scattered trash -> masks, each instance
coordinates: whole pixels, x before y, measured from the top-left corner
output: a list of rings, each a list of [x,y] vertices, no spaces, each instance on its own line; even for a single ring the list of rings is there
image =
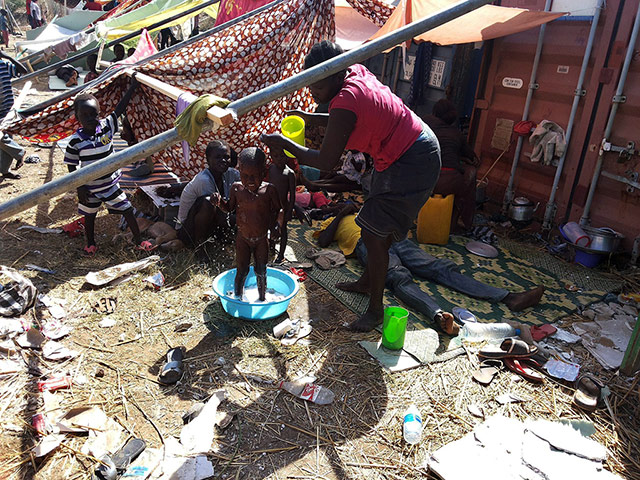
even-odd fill
[[[602,390],[605,386],[598,379],[590,375],[586,374],[581,376],[578,380],[576,385],[576,389],[574,393],[573,402],[577,407],[587,411],[594,411],[597,407],[602,394]]]
[[[42,333],[49,339],[53,340],[57,340],[69,334],[72,330],[72,328],[64,324],[58,319],[51,319],[42,325]]]
[[[222,366],[226,364],[226,361],[224,357],[219,357],[215,360],[214,364],[217,365]]]
[[[158,291],[165,283],[165,279],[162,273],[160,272],[145,278],[144,281],[150,283],[154,289],[154,290]]]
[[[544,366],[549,375],[555,378],[562,379],[572,382],[577,379],[580,371],[580,365],[575,363],[561,361],[554,359],[549,359]]]
[[[39,392],[50,391],[54,391],[60,389],[69,388],[72,384],[72,378],[66,375],[65,376],[57,377],[50,378],[46,380],[39,380],[37,384]]]
[[[0,376],[3,376],[13,374],[22,371],[22,364],[8,359],[0,359]]]
[[[26,264],[25,267],[30,270],[35,271],[37,271],[49,274],[55,274],[56,272],[57,271],[53,270],[42,267],[32,264]]]
[[[576,343],[581,340],[581,337],[573,334],[565,330],[556,327],[556,331],[551,337],[551,338],[567,343],[571,344]]]
[[[226,397],[226,392],[223,390],[218,390],[213,394],[193,420],[185,425],[180,432],[180,442],[187,452],[194,453],[205,453],[209,451],[215,434],[215,428],[214,430],[217,409],[219,405]]]
[[[110,267],[100,271],[94,272],[90,272],[84,277],[89,284],[96,286],[104,286],[125,275],[145,268],[158,262],[161,258],[157,255],[153,255],[136,262],[126,263]]]
[[[40,349],[42,345],[46,340],[46,338],[37,328],[31,328],[16,339],[16,343],[23,348],[27,348]]]
[[[63,300],[57,299],[44,294],[39,294],[37,298],[39,302],[47,308],[49,312],[54,318],[59,319],[66,317],[66,312],[62,306],[64,302]]]
[[[539,326],[533,325],[530,330],[531,334],[534,341],[538,342],[549,336],[554,334],[558,330],[552,325],[548,324],[544,324]]]
[[[146,442],[138,438],[132,438],[112,456],[106,455],[101,458],[101,462],[96,468],[94,474],[96,479],[103,480],[114,480],[120,475],[122,475],[129,466],[146,448]]]
[[[429,469],[443,480],[464,480],[470,478],[495,478],[499,479],[524,478],[572,478],[572,473],[580,472],[579,477],[592,480],[621,478],[604,469],[602,463],[606,457],[607,451],[605,447],[586,437],[570,426],[559,423],[542,420],[527,420],[523,423],[516,419],[496,415],[491,417],[459,440],[449,443],[433,453],[428,463]]]
[[[70,238],[74,238],[83,235],[84,231],[85,220],[84,216],[78,219],[67,224],[62,227],[62,229]]]
[[[383,347],[380,341],[376,342],[366,341],[361,341],[357,343],[361,346],[389,372],[396,372],[416,368],[422,364],[404,350],[389,350]]]
[[[486,359],[481,362],[478,368],[472,373],[472,377],[479,383],[482,385],[489,385],[495,376],[499,371],[503,365],[502,361],[498,359]]]
[[[163,384],[168,385],[174,384],[183,376],[183,365],[184,351],[183,347],[171,348],[167,353],[167,362],[164,364],[158,377],[158,381]]]
[[[273,333],[274,337],[279,338],[283,337],[286,334],[293,328],[293,323],[290,318],[285,319],[285,320],[273,327]]]
[[[283,338],[281,338],[281,343],[284,345],[289,346],[293,345],[303,338],[307,337],[311,333],[312,329],[310,323],[304,320],[300,319],[295,319],[291,324],[291,328],[285,333]]]
[[[315,378],[311,377],[303,377],[290,382],[282,381],[278,384],[278,387],[288,392],[301,399],[322,405],[331,404],[336,396],[332,391],[324,387],[314,384]]]
[[[179,333],[188,331],[192,326],[193,324],[190,322],[180,322],[182,323],[178,323],[174,328],[174,331]]]
[[[516,403],[523,402],[526,400],[525,399],[518,395],[514,393],[510,392],[508,392],[495,397],[496,401],[502,405],[508,404],[511,403]]]
[[[13,337],[29,330],[30,325],[26,320],[21,318],[15,319],[3,319],[0,323],[0,338],[9,337]]]
[[[117,321],[113,318],[109,317],[104,317],[97,325],[101,328],[110,328],[116,325]]]
[[[484,419],[485,417],[483,410],[478,406],[475,404],[469,404],[467,407],[469,413],[475,417],[479,418]]]
[[[55,341],[51,340],[46,343],[42,348],[42,351],[45,358],[49,360],[61,360],[75,357],[80,353],[70,349]]]
[[[63,232],[63,228],[47,228],[39,227],[28,225],[24,225],[19,227],[18,226],[17,230],[32,230],[42,234],[59,234]]]
[[[115,312],[117,305],[117,298],[111,297],[104,297],[99,299],[99,301],[93,306],[93,310],[99,313],[107,315],[113,314]]]
[[[405,412],[403,418],[403,437],[406,442],[411,445],[415,445],[420,441],[422,433],[423,424],[421,415],[416,406],[413,403]]]

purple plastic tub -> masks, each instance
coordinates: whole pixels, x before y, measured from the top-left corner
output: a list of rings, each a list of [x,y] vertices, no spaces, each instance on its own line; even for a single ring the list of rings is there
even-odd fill
[[[603,255],[601,252],[584,247],[579,246],[572,243],[569,238],[565,234],[563,227],[565,225],[559,225],[559,230],[564,239],[568,241],[574,248],[575,252],[574,261],[576,263],[584,266],[590,268],[596,267],[603,259]]]

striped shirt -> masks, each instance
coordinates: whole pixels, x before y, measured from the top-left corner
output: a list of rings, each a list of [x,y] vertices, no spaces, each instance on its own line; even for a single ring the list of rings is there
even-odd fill
[[[11,83],[11,79],[17,76],[17,71],[15,65],[7,59],[0,59],[0,122],[7,115],[13,106],[14,102],[14,98]]]
[[[78,129],[70,138],[69,143],[65,152],[64,163],[81,168],[104,159],[113,153],[113,136],[118,130],[118,120],[115,112],[104,119],[101,119],[94,135],[89,135],[84,133],[83,128]],[[89,182],[85,185],[89,191],[93,193],[105,191],[117,184],[121,176],[121,171],[118,169],[112,173]]]

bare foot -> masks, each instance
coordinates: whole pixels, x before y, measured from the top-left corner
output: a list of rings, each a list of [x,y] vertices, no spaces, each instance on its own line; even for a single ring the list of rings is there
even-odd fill
[[[377,326],[381,324],[383,320],[383,312],[374,312],[367,310],[361,317],[349,324],[346,328],[352,331],[361,332],[369,332],[373,330]]]
[[[344,291],[365,294],[369,295],[369,287],[367,283],[360,280],[353,282],[342,282],[334,284],[337,288]]]
[[[529,291],[518,293],[509,293],[502,301],[511,311],[518,312],[530,307],[537,305],[540,301],[545,291],[544,286],[539,286]]]
[[[447,312],[438,312],[434,318],[444,332],[450,335],[458,335],[460,330],[460,326],[454,321],[454,317],[451,313]]]

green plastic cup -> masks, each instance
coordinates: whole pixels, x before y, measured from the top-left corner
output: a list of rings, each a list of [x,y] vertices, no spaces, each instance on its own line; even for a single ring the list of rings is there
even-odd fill
[[[382,335],[382,346],[390,350],[401,350],[404,344],[407,322],[409,312],[405,309],[400,307],[387,307],[384,312]]]

